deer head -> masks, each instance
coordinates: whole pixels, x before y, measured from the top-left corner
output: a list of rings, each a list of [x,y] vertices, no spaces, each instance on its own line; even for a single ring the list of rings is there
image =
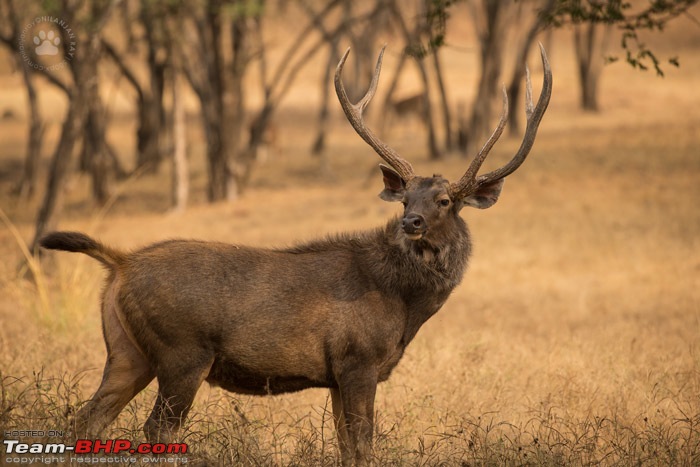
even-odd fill
[[[350,102],[341,78],[343,68],[350,51],[349,47],[338,64],[335,75],[335,87],[339,100],[347,118],[355,130],[377,153],[389,166],[380,164],[385,187],[379,196],[385,201],[401,201],[405,207],[401,225],[406,237],[410,240],[428,240],[442,230],[441,226],[447,219],[457,217],[464,205],[482,209],[490,207],[498,200],[505,177],[514,172],[524,161],[533,146],[538,127],[550,100],[552,89],[552,73],[544,48],[539,44],[544,71],[543,87],[536,106],[532,103],[532,88],[528,70],[526,74],[526,106],[527,124],[525,134],[519,149],[507,164],[486,174],[478,175],[479,169],[505,128],[508,111],[508,99],[504,86],[502,113],[498,125],[459,180],[452,183],[440,176],[422,177],[415,174],[412,165],[374,135],[364,122],[363,112],[376,92],[385,46],[381,50],[369,88],[363,98],[355,104]]]

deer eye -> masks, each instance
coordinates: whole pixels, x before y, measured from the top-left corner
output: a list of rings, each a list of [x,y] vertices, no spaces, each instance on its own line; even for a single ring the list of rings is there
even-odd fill
[[[449,206],[450,202],[450,200],[445,198],[438,200],[438,204],[443,207],[445,207]]]

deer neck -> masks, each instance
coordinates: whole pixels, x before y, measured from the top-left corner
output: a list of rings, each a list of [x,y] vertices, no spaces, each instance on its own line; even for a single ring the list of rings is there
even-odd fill
[[[461,282],[466,269],[471,249],[469,232],[465,222],[460,217],[454,217],[454,224],[440,235],[432,235],[427,240],[411,241],[401,231],[400,219],[394,219],[388,223],[385,232],[386,236],[387,254],[385,258],[388,268],[397,268],[395,290],[405,304],[406,314],[406,325],[402,341],[407,345],[413,338],[421,326],[440,309],[456,286]]]
[[[390,220],[385,229],[378,232],[380,237],[375,244],[376,249],[372,255],[373,260],[370,266],[376,282],[385,292],[397,297],[404,303],[407,319],[404,341],[410,341],[423,323],[439,310],[455,287],[460,283],[465,272],[471,248],[469,233],[466,225],[460,217],[455,219],[456,224],[444,235],[432,237],[428,240],[410,241],[401,231],[400,218]]]
[[[405,282],[403,287],[412,290],[426,288],[421,292],[436,291],[450,291],[460,283],[465,272],[471,249],[470,235],[465,222],[461,218],[457,217],[452,220],[454,224],[438,233],[434,233],[426,238],[417,241],[409,240],[402,232],[400,218],[392,219],[387,225],[385,232],[388,256],[387,260],[391,267],[399,266],[399,270],[403,272],[400,276]]]

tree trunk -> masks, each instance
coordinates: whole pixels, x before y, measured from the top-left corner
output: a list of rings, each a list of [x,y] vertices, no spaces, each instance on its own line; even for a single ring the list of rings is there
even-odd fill
[[[433,66],[435,71],[438,84],[438,88],[440,92],[440,99],[442,110],[444,124],[445,138],[445,149],[451,152],[454,148],[454,142],[452,126],[452,118],[447,93],[442,74],[442,68],[439,56],[440,49],[438,48],[432,52]]]
[[[220,114],[216,109],[216,102],[207,100],[202,102],[202,121],[207,143],[207,154],[208,186],[207,190],[208,200],[212,202],[220,201],[228,199],[229,180],[231,173],[229,166],[229,152],[222,136],[223,129]]]
[[[104,110],[99,92],[99,82],[96,64],[85,64],[87,76],[91,76],[85,86],[78,86],[85,95],[87,100],[87,117],[85,123],[83,150],[84,158],[88,164],[87,168],[92,178],[92,191],[93,197],[99,205],[105,205],[110,195],[111,159],[106,141],[106,126]]]
[[[162,120],[160,116],[163,104],[162,99],[155,99],[151,93],[152,87],[148,92],[141,84],[132,70],[127,66],[122,57],[108,40],[102,40],[102,45],[106,53],[111,57],[126,79],[132,86],[137,95],[136,104],[137,108],[136,157],[136,168],[146,165],[149,171],[155,170],[160,149]],[[124,172],[122,168],[117,168],[119,175]]]
[[[387,91],[382,105],[382,109],[381,113],[382,117],[379,127],[379,132],[380,136],[384,137],[387,130],[387,123],[391,123],[391,119],[393,118],[391,107],[392,100],[402,72],[408,57],[405,53],[401,53],[400,57],[392,77],[391,81],[387,87]]]
[[[161,126],[160,111],[159,107],[162,106],[162,99],[159,103],[150,93],[144,93],[143,98],[138,100],[138,117],[137,140],[137,160],[136,164],[137,168],[145,167],[147,171],[153,173],[157,168],[160,158],[160,130]]]
[[[477,145],[482,143],[491,130],[491,107],[497,92],[502,66],[503,51],[506,38],[504,15],[508,5],[497,0],[483,0],[483,24],[475,17],[476,24],[481,24],[481,29],[479,34],[480,44],[480,51],[481,73],[475,100],[473,104],[468,132],[466,139],[466,147],[465,156],[476,152]]]
[[[606,47],[609,35],[610,27],[596,24],[597,23],[591,23],[584,25],[577,25],[574,30],[574,39],[580,88],[580,103],[583,110],[596,112],[599,110],[598,99],[598,86],[599,80],[602,70],[602,59],[603,51]],[[603,28],[602,37],[600,37],[601,28]]]
[[[97,89],[96,71],[101,49],[101,32],[116,2],[113,1],[105,4],[96,2],[91,4],[90,20],[83,19],[81,23],[87,25],[83,40],[71,63],[71,72],[73,76],[73,87],[65,89],[68,95],[68,107],[62,128],[60,139],[52,157],[46,192],[37,217],[34,239],[31,244],[31,251],[38,251],[38,242],[45,233],[54,227],[56,218],[62,207],[63,197],[62,189],[70,165],[70,161],[77,142],[84,131],[88,113],[90,86],[94,84],[94,94],[99,97]],[[81,24],[73,14],[77,10],[72,10],[64,17],[69,24]],[[104,143],[103,134],[100,142]]]
[[[433,160],[441,158],[441,153],[438,147],[435,131],[435,126],[430,98],[428,74],[422,58],[416,57],[416,64],[420,73],[424,88],[423,93],[424,96],[423,101],[423,118],[425,122],[427,132],[429,156]]]
[[[142,92],[143,100],[139,102],[139,126],[137,132],[137,167],[145,167],[148,172],[155,172],[163,158],[165,152],[161,150],[161,145],[164,140],[165,126],[165,112],[163,100],[167,62],[167,55],[164,44],[166,35],[164,25],[164,19],[161,15],[165,13],[158,10],[159,6],[158,2],[142,2],[140,13],[140,17],[144,27],[146,41],[148,45],[147,65],[148,77],[147,91]]]
[[[508,118],[509,124],[509,134],[512,136],[520,136],[520,121],[522,113],[519,110],[521,103],[520,95],[521,93],[529,52],[533,45],[536,37],[543,28],[545,15],[552,10],[555,4],[556,0],[547,0],[527,31],[524,38],[520,42],[517,50],[512,77],[507,91],[509,98],[510,109]]]
[[[34,239],[31,244],[31,251],[37,251],[39,239],[47,232],[54,229],[56,220],[56,214],[61,210],[63,199],[63,185],[67,174],[75,144],[83,130],[87,111],[87,103],[81,92],[77,92],[70,97],[68,110],[62,126],[61,136],[52,158],[49,170],[47,189],[37,217]]]
[[[22,23],[17,14],[12,1],[0,4],[3,12],[8,18],[4,25],[8,29],[0,34],[0,39],[12,52],[16,58],[18,67],[22,70],[22,76],[27,93],[27,99],[29,122],[29,126],[27,146],[27,151],[25,155],[22,176],[12,190],[12,195],[16,196],[22,200],[27,200],[33,197],[35,190],[37,174],[37,166],[40,160],[44,129],[39,110],[37,94],[30,69],[22,59],[19,50],[19,43],[16,39],[22,27]]]
[[[189,192],[189,171],[186,150],[186,136],[185,111],[183,99],[180,93],[181,87],[179,82],[180,80],[178,71],[174,71],[172,82],[172,112],[173,116],[172,120],[173,152],[172,185],[172,206],[173,210],[179,212],[185,210],[187,204]]]
[[[312,154],[321,158],[321,165],[323,170],[327,170],[327,159],[325,156],[325,140],[328,129],[329,108],[331,99],[331,92],[332,74],[339,59],[336,40],[329,45],[329,53],[328,58],[321,82],[321,103],[318,118],[318,131],[312,147]]]
[[[237,97],[243,95],[241,86],[234,77],[239,67],[246,67],[246,60],[234,65],[237,43],[235,37],[223,37],[227,33],[236,34],[235,25],[231,25],[229,16],[223,9],[222,3],[217,0],[209,0],[202,10],[195,11],[195,26],[198,36],[196,47],[186,59],[198,64],[199,70],[189,66],[183,69],[199,99],[201,108],[201,119],[207,141],[208,201],[213,202],[235,199],[239,193],[239,185],[232,167],[237,144],[240,140],[240,128],[242,124],[241,102]],[[234,19],[234,23],[245,22],[246,17]],[[224,50],[224,44],[229,44],[231,48]]]
[[[466,147],[465,152],[467,156],[475,154],[478,144],[481,144],[488,134],[490,129],[491,115],[492,113],[491,108],[496,92],[496,84],[500,75],[501,65],[500,59],[495,58],[487,58],[482,64],[482,71],[475,100],[473,104],[468,131],[466,139]]]
[[[436,138],[432,110],[430,101],[429,82],[428,75],[422,57],[415,56],[415,60],[423,83],[424,104],[423,109],[423,119],[426,126],[429,154],[431,159],[438,159],[441,155]],[[416,23],[414,31],[409,30],[408,26],[395,0],[391,5],[392,12],[399,26],[404,37],[407,48],[416,43],[420,43],[420,37],[424,27],[420,20]]]
[[[37,166],[40,159],[44,132],[44,126],[42,122],[38,104],[37,93],[28,67],[24,63],[20,64],[23,74],[23,78],[27,92],[29,112],[29,131],[27,149],[25,157],[22,177],[12,192],[21,199],[29,199],[34,196],[37,176]]]
[[[231,20],[230,29],[231,47],[232,55],[230,68],[231,72],[228,78],[229,85],[225,90],[224,98],[223,117],[227,123],[225,136],[233,158],[231,162],[233,170],[231,176],[228,199],[233,200],[240,196],[247,187],[251,174],[256,155],[270,116],[269,109],[264,109],[258,118],[258,122],[261,126],[258,133],[254,128],[246,145],[243,141],[246,96],[243,82],[250,59],[249,55],[251,42],[249,37],[253,32],[246,17],[239,17]],[[266,65],[263,49],[263,64]],[[258,22],[258,28],[262,27]]]

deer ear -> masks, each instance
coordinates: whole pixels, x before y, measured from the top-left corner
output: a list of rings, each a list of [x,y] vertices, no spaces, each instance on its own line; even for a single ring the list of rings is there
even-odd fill
[[[486,184],[482,186],[475,192],[462,199],[462,205],[473,207],[480,209],[485,209],[491,207],[497,201],[503,187],[504,179],[500,179]]]
[[[392,169],[382,164],[379,165],[381,172],[382,170],[384,184],[385,188],[379,195],[380,198],[386,201],[401,201],[404,195],[406,184],[399,174]]]

